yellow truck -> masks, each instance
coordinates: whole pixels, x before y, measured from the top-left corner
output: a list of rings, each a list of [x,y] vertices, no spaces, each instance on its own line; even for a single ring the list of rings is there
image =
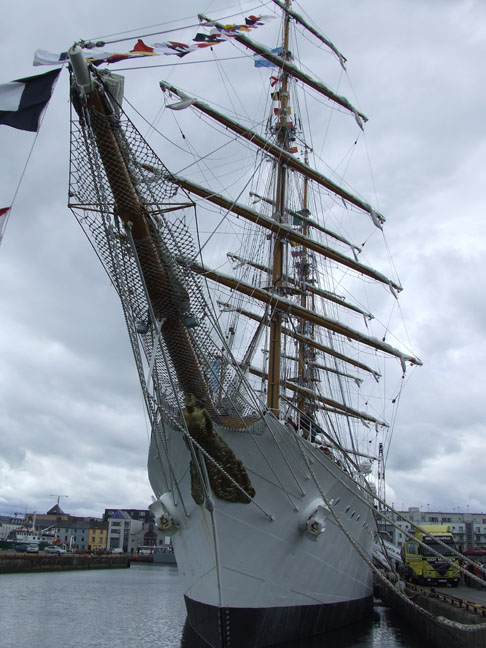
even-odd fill
[[[453,535],[448,525],[428,525],[415,530],[415,540],[406,541],[401,550],[401,554],[403,563],[401,567],[402,575],[405,579],[423,585],[445,585],[450,584],[453,588],[459,585],[460,574],[457,557],[455,553],[455,544]],[[444,558],[435,555],[428,547],[441,554]],[[417,539],[426,545],[425,547],[416,541]],[[447,546],[439,544],[439,540]]]

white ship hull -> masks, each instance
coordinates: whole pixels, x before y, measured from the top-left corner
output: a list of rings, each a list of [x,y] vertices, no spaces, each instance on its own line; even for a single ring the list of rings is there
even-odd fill
[[[172,431],[164,452],[161,441],[152,440],[149,458],[149,476],[157,498],[169,492],[172,478],[173,493],[162,498],[180,527],[172,539],[180,573],[185,582],[185,596],[189,621],[195,630],[212,646],[264,646],[315,634],[356,621],[369,613],[372,596],[371,570],[329,513],[325,522],[325,528],[316,541],[302,530],[306,518],[324,496],[348,532],[369,557],[372,550],[374,522],[369,506],[356,496],[364,493],[333,461],[269,416],[267,428],[262,422],[244,431],[217,428],[219,432],[245,466],[256,492],[255,504],[232,503],[213,496],[214,510],[210,511],[204,504],[196,505],[192,497],[189,468],[190,454],[179,432]],[[310,460],[311,474],[299,446],[304,443]]]

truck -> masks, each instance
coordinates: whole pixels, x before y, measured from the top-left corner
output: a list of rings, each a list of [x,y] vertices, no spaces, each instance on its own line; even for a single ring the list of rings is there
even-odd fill
[[[423,585],[450,585],[457,588],[460,578],[460,573],[454,538],[449,525],[430,525],[415,529],[414,539],[406,541],[401,549],[402,564],[401,566],[402,576],[407,580]],[[431,549],[440,554],[438,557]],[[418,541],[422,542],[425,546],[421,545]],[[443,542],[445,546],[437,541]]]

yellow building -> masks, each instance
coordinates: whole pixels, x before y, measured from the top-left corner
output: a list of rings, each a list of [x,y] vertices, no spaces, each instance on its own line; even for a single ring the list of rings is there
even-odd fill
[[[89,525],[87,543],[87,547],[88,551],[96,551],[105,550],[107,547],[108,527],[108,523],[100,521],[91,521]]]

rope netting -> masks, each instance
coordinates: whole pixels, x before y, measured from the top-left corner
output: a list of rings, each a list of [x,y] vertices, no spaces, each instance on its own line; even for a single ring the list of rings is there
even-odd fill
[[[233,364],[225,348],[224,334],[219,327],[205,290],[205,280],[186,267],[188,262],[197,258],[198,254],[182,213],[173,209],[173,202],[178,190],[167,169],[124,114],[108,116],[92,107],[79,119],[71,118],[70,205],[98,255],[120,297],[134,351],[140,346],[145,360],[136,359],[140,375],[147,377],[147,370],[152,369],[151,379],[155,391],[145,396],[154,401],[152,411],[161,406],[173,415],[189,391],[206,402],[207,406],[217,415],[244,416],[255,411],[255,402],[248,396],[237,395],[232,386],[242,383],[238,367]],[[141,231],[140,222],[146,226],[146,231]]]

